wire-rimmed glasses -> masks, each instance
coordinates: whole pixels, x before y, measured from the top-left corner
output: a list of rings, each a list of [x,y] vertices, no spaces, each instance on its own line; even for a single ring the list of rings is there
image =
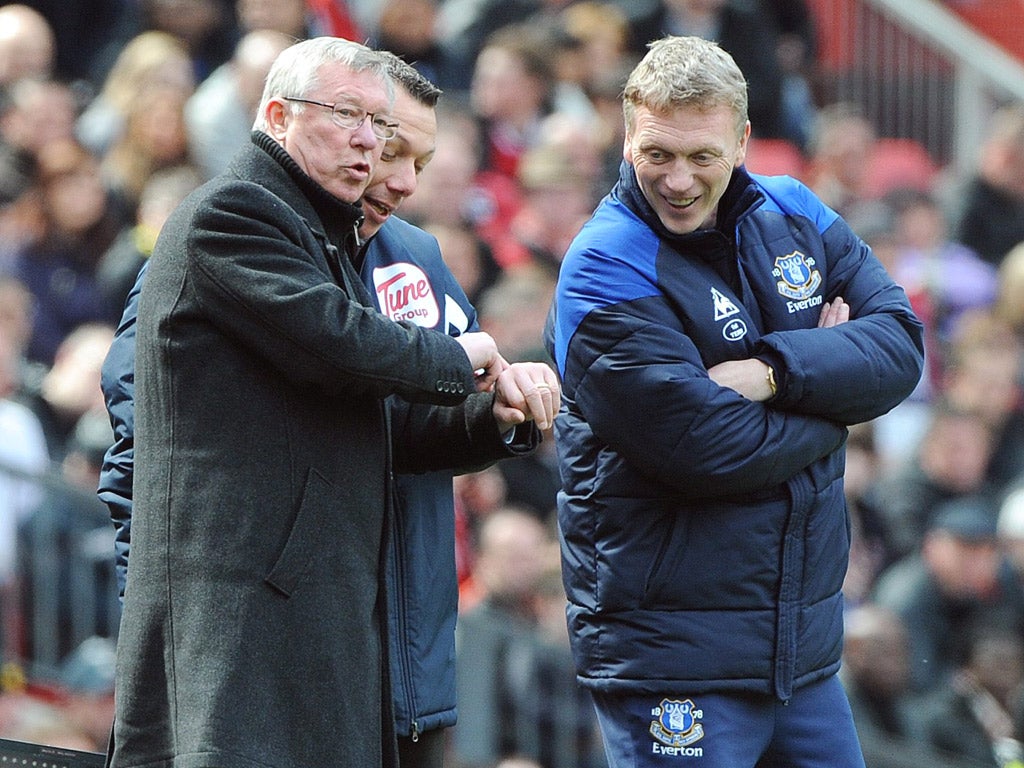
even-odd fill
[[[319,106],[332,110],[332,120],[340,127],[354,130],[359,128],[365,120],[369,118],[372,132],[379,138],[386,140],[392,139],[396,136],[399,124],[389,120],[388,116],[378,113],[370,113],[353,103],[341,101],[331,104],[303,98],[293,97],[280,97],[286,100]]]

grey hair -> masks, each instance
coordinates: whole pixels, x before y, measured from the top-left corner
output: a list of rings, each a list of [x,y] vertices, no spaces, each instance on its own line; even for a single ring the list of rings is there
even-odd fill
[[[436,106],[443,91],[411,65],[392,52],[383,50],[378,52],[384,59],[391,77],[394,82],[408,92],[416,102],[424,106],[432,108]]]
[[[741,71],[731,56],[715,43],[696,36],[667,36],[650,43],[648,52],[630,74],[623,93],[623,110],[627,131],[633,127],[637,107],[642,106],[657,112],[666,112],[680,106],[694,106],[703,109],[724,106],[734,110],[738,134],[742,133],[748,119],[748,104],[747,83]]]
[[[386,61],[379,53],[362,44],[341,38],[324,36],[302,41],[288,47],[275,60],[268,74],[253,126],[255,130],[268,130],[265,114],[268,102],[273,98],[282,96],[305,97],[318,85],[319,72],[324,65],[336,63],[343,65],[354,72],[368,72],[379,78],[385,86],[389,100],[394,100],[394,87]]]

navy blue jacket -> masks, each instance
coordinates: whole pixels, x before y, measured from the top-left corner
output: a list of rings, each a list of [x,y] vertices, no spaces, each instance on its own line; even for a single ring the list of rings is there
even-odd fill
[[[456,719],[455,638],[458,591],[455,557],[454,502],[451,471],[395,476],[395,510],[387,561],[390,640],[391,676],[397,732],[402,736],[454,725]],[[424,231],[392,216],[368,243],[359,273],[376,299],[379,310],[389,317],[457,336],[464,332],[479,330],[475,310],[450,271],[445,267],[436,239]],[[392,421],[397,423],[411,414],[403,400],[392,399]]]
[[[571,639],[581,683],[595,689],[687,694],[715,691],[750,691],[788,699],[794,688],[825,677],[838,670],[842,638],[842,583],[847,565],[850,535],[842,482],[846,425],[874,419],[907,397],[923,369],[922,330],[906,299],[865,244],[806,188],[789,177],[752,177],[737,169],[721,203],[717,229],[678,236],[665,230],[640,192],[631,166],[624,164],[620,180],[576,238],[564,259],[556,293],[552,348],[564,386],[563,409],[554,426],[563,482],[558,507]],[[774,365],[779,392],[769,403],[753,402],[711,380],[706,371],[718,362],[754,356]],[[816,328],[822,304],[839,296],[851,306],[851,321],[830,329]]]
[[[395,509],[387,559],[392,690],[397,733],[402,736],[453,725],[456,719],[454,640],[457,600],[454,542],[454,507],[451,471],[395,476]],[[405,320],[456,336],[465,331],[478,330],[476,312],[443,262],[436,239],[423,231],[392,216],[364,248],[361,276],[383,312],[394,320]],[[102,387],[115,431],[115,442],[106,455],[99,485],[99,497],[108,505],[115,528],[116,569],[120,592],[124,593],[131,530],[134,427],[134,383],[135,327],[140,291],[149,262],[139,272],[102,371]],[[392,403],[392,423],[409,417],[410,410],[397,398]],[[410,611],[415,611],[415,622],[406,621]],[[517,443],[509,447],[511,453],[523,447]]]

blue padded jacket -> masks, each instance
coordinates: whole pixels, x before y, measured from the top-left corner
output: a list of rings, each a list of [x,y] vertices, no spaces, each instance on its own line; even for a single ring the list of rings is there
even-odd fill
[[[846,426],[871,419],[894,407],[912,391],[923,369],[922,329],[902,290],[841,218],[792,178],[751,176],[738,168],[721,202],[716,229],[679,236],[665,230],[640,192],[632,167],[624,163],[619,181],[571,245],[561,269],[548,338],[565,388],[562,413],[554,425],[563,483],[558,509],[572,646],[581,683],[595,689],[663,693],[749,690],[788,700],[794,688],[825,677],[838,670],[842,638],[842,583],[851,539],[842,483]],[[777,371],[778,394],[768,403],[750,401],[711,380],[706,371],[718,362],[759,356]],[[851,306],[851,321],[829,329],[816,328],[822,304],[839,296]]]

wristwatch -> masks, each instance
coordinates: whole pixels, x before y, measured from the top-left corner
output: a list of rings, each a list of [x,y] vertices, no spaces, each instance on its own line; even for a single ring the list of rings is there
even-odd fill
[[[777,386],[773,366],[766,364],[767,371],[766,374],[766,380],[770,389],[771,397],[774,397],[777,393]]]

